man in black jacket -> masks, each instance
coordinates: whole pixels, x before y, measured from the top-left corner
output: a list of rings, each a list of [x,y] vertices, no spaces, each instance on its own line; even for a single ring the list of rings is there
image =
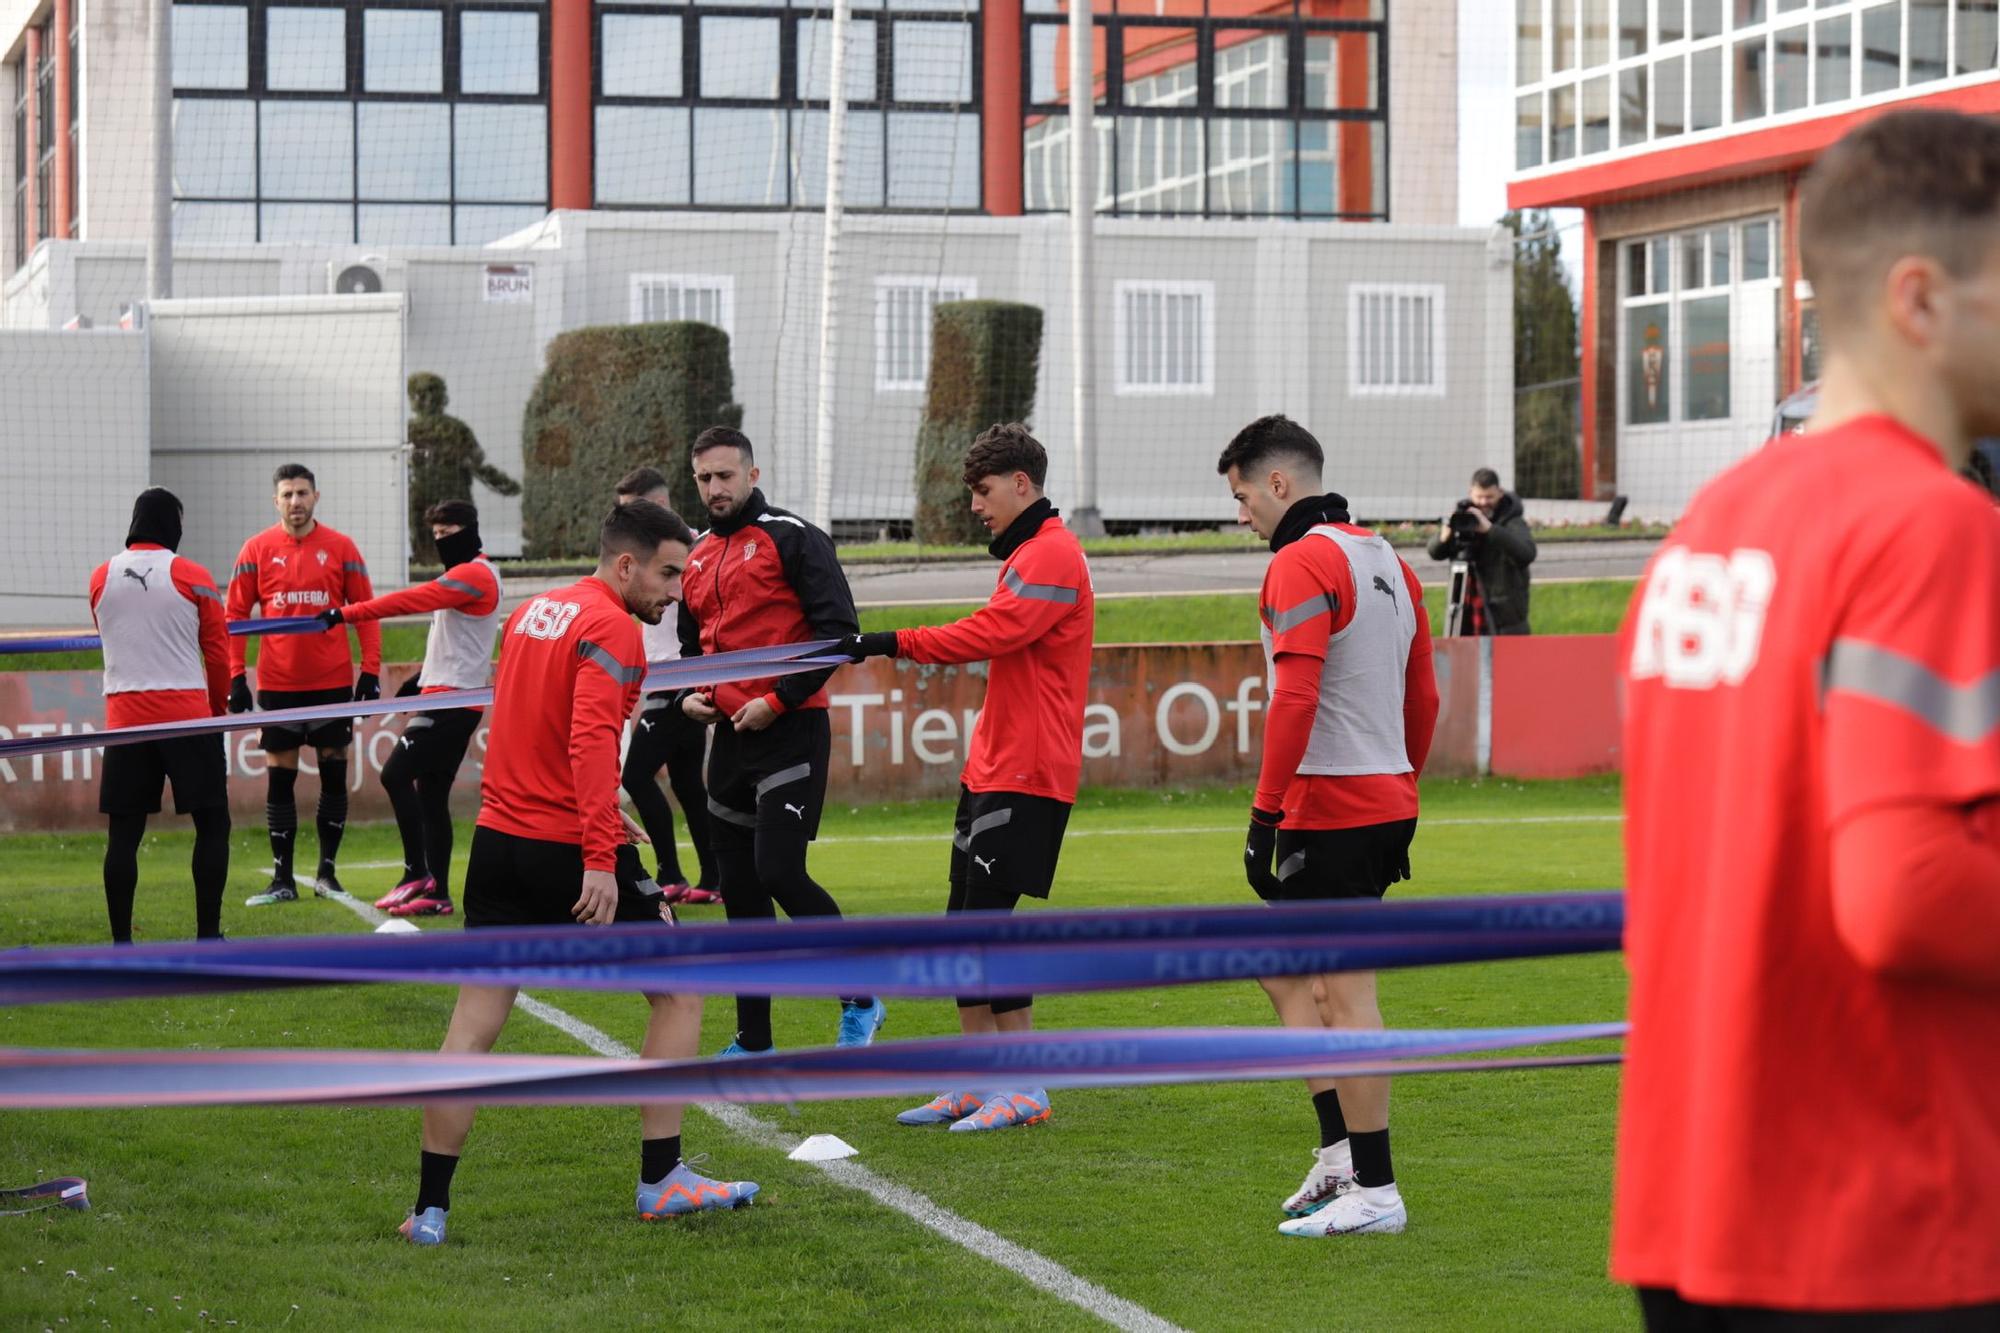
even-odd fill
[[[1432,560],[1466,559],[1472,564],[1476,585],[1469,597],[1469,614],[1464,632],[1473,634],[1528,635],[1530,586],[1528,567],[1536,557],[1536,547],[1519,497],[1502,489],[1497,472],[1483,467],[1473,474],[1467,500],[1443,523],[1427,549]]]

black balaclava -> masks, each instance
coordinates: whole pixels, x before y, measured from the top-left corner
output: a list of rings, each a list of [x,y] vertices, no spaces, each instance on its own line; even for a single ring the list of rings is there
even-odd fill
[[[182,504],[173,493],[163,488],[150,488],[139,495],[135,501],[126,539],[127,546],[137,543],[151,543],[176,551],[182,538]]]
[[[477,523],[464,525],[459,532],[436,539],[435,544],[445,569],[471,561],[481,552],[482,545]]]

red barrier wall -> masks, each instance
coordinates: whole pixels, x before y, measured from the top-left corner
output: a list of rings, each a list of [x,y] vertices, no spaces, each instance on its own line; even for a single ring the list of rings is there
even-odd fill
[[[1618,771],[1621,763],[1621,729],[1616,635],[1508,637],[1492,639],[1491,746],[1488,770],[1495,775],[1524,778],[1557,778]]]

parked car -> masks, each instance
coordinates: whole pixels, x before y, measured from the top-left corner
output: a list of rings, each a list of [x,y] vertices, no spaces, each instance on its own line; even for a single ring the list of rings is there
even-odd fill
[[[1816,381],[1807,384],[1777,404],[1770,436],[1799,433],[1816,406],[1818,386]],[[2000,439],[1985,438],[1976,441],[1966,472],[1970,478],[2000,498]]]

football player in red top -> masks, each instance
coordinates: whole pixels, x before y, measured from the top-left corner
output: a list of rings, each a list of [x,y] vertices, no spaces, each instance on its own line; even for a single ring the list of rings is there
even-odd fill
[[[1418,788],[1438,710],[1429,625],[1417,576],[1380,535],[1354,525],[1341,495],[1322,492],[1322,446],[1303,426],[1276,414],[1249,423],[1221,454],[1217,467],[1239,506],[1239,519],[1267,539],[1273,553],[1259,601],[1270,688],[1264,747],[1246,845],[1246,869],[1251,887],[1266,901],[1380,898],[1391,884],[1406,878],[1418,813]],[[1283,1203],[1282,1234],[1310,1237],[1403,1231],[1408,1215],[1394,1178],[1388,1140],[1388,1078],[1308,1079],[1322,1142],[1303,1185]],[[1286,1026],[1380,1029],[1382,1025],[1372,971],[1264,979],[1263,984]]]
[[[1650,1328],[2000,1329],[2000,824],[2000,513],[1960,475],[1975,437],[2000,434],[2000,129],[1989,117],[1907,110],[1871,119],[1826,151],[1800,190],[1799,255],[1816,302],[1826,359],[1817,405],[1802,434],[1775,439],[1704,487],[1648,566],[1623,627],[1629,1020],[1617,1150],[1611,1274],[1636,1286]]]
[[[327,628],[428,612],[432,617],[422,669],[406,682],[399,695],[483,688],[489,682],[503,590],[499,572],[483,553],[476,506],[460,498],[431,505],[424,514],[445,570],[435,580],[319,613]],[[454,834],[448,799],[459,768],[483,717],[483,708],[439,709],[409,716],[394,752],[382,767],[381,781],[395,815],[405,858],[401,878],[374,906],[399,917],[451,915],[450,871]]]
[[[839,905],[808,873],[807,851],[819,828],[832,749],[825,686],[835,667],[778,678],[726,684],[683,694],[680,707],[695,722],[716,727],[707,770],[708,809],[728,920],[771,920],[781,906],[788,917],[839,916]],[[751,442],[734,428],[712,427],[697,437],[691,448],[693,472],[712,526],[691,551],[678,620],[683,657],[825,639],[843,640],[858,629],[851,593],[829,535],[795,515],[769,505],[760,490]],[[771,1050],[770,997],[737,996],[738,1031],[724,1055]],[[872,997],[844,997],[835,1041],[841,1046],[868,1045],[881,1023],[885,1008]]]
[[[845,644],[850,657],[897,656],[923,663],[990,662],[985,702],[975,725],[962,778],[949,871],[947,911],[1012,911],[1021,896],[1048,897],[1079,780],[1094,627],[1094,598],[1083,549],[1043,493],[1048,463],[1045,451],[1021,423],[993,425],[972,442],[963,469],[972,511],[994,536],[988,552],[1003,563],[988,605],[952,625],[857,634]],[[949,1124],[956,1131],[979,1131],[1044,1122],[1051,1112],[1045,1088],[950,1091],[897,1116],[904,1125]],[[1032,1025],[1030,996],[959,999],[960,1027],[968,1034],[1028,1031]]]
[[[135,502],[124,550],[94,570],[89,585],[90,607],[102,641],[107,725],[116,728],[220,716],[227,701],[227,637],[221,596],[206,568],[175,553],[182,538],[182,504],[170,491],[154,488],[141,493]],[[110,818],[103,873],[107,907],[114,943],[131,943],[138,849],[150,814],[159,812],[163,783],[172,781],[176,812],[191,815],[196,832],[192,860],[198,938],[221,938],[220,909],[228,871],[230,825],[223,736],[218,732],[105,747],[99,810]]]
[[[366,566],[352,540],[314,518],[319,496],[311,470],[291,462],[276,469],[274,502],[280,522],[248,539],[238,557],[228,589],[227,612],[232,621],[254,615],[307,616],[374,596]],[[313,891],[321,897],[342,892],[334,867],[347,816],[351,719],[342,718],[291,726],[265,726],[262,733],[268,783],[266,814],[274,861],[271,889],[247,899],[250,907],[297,900],[292,864],[298,823],[294,795],[302,743],[315,746],[321,788],[316,819],[320,857]],[[268,710],[379,698],[381,627],[372,622],[354,627],[361,651],[360,674],[354,677],[345,633],[265,636],[259,644],[257,707]],[[230,639],[230,712],[248,712],[252,706],[244,638]]]
[[[648,667],[635,616],[652,625],[677,596],[692,533],[676,515],[646,501],[615,507],[601,527],[599,564],[591,577],[530,599],[508,618],[502,633],[482,793],[465,882],[464,927],[673,922],[657,884],[645,877],[631,842],[646,836],[620,810],[620,740]],[[654,1103],[641,1106],[642,1145],[637,1207],[643,1219],[748,1204],[759,1189],[754,1183],[710,1180],[681,1160],[681,1104]],[[454,1102],[424,1108],[419,1196],[399,1231],[419,1246],[444,1242],[451,1179],[474,1119],[474,1107]],[[463,986],[442,1048],[447,1052],[490,1052],[515,1004],[515,986]],[[649,993],[650,1015],[640,1054],[649,1059],[688,1059],[698,1052],[701,997]]]

